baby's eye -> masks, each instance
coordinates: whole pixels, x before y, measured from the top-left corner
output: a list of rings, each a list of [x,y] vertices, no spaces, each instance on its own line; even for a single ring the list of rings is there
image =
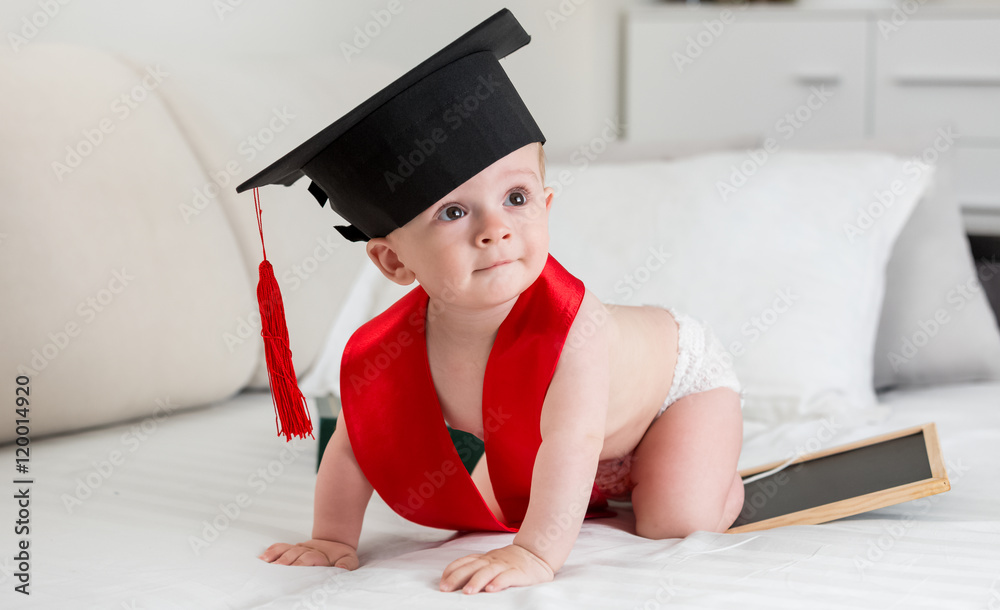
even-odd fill
[[[445,208],[438,214],[437,219],[445,221],[449,221],[456,220],[466,215],[463,209],[454,205],[452,205]]]
[[[518,191],[514,191],[509,195],[505,204],[509,204],[513,206],[521,206],[525,204],[526,200],[524,193]]]

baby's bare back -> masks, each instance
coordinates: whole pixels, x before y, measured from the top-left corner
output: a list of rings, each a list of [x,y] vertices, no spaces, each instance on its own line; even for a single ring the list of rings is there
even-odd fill
[[[604,444],[600,460],[619,457],[634,449],[649,426],[669,392],[677,355],[678,329],[672,317],[665,309],[648,306],[603,305],[589,292],[577,316],[577,321],[591,320],[596,323],[593,332],[606,333],[609,369],[609,392]],[[482,381],[492,342],[478,346],[465,344],[461,346],[435,339],[439,336],[429,328],[427,337],[430,368],[445,420],[451,426],[483,438],[482,403]]]
[[[601,460],[619,457],[633,450],[640,441],[668,395],[677,358],[678,328],[671,314],[663,308],[648,306],[603,305],[609,314],[609,349],[610,387],[604,447],[601,453]]]

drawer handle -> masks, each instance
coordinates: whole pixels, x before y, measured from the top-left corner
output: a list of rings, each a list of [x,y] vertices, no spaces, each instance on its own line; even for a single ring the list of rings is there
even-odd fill
[[[1000,201],[980,201],[978,202],[961,202],[960,207],[962,211],[967,213],[990,214],[996,214],[1000,213]]]
[[[891,79],[901,86],[1000,86],[1000,75],[984,74],[951,74],[916,73],[912,74],[897,74]]]
[[[821,85],[825,84],[834,85],[840,82],[842,77],[840,73],[832,72],[804,72],[793,75],[793,80],[797,83],[803,85]]]

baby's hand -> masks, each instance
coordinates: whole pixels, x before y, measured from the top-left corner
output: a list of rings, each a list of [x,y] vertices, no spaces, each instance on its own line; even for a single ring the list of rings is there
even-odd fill
[[[523,547],[513,544],[508,546],[492,550],[485,554],[468,555],[449,564],[444,571],[440,584],[441,591],[453,591],[464,586],[463,593],[473,594],[483,590],[490,592],[497,592],[512,586],[527,586],[538,583],[551,581],[554,577],[554,572],[546,562]]]
[[[313,566],[329,566],[353,570],[357,568],[359,564],[355,549],[347,544],[318,539],[312,539],[308,541],[292,545],[284,543],[275,543],[258,557],[265,561],[282,565]]]

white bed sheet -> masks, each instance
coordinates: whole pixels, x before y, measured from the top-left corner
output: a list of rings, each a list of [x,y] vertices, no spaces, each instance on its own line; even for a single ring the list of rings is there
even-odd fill
[[[510,543],[514,534],[457,534],[413,525],[396,516],[375,494],[370,505],[360,544],[361,569],[351,572],[330,568],[293,568],[266,564],[255,558],[269,543],[307,538],[311,527],[316,441],[288,443],[274,436],[271,401],[266,394],[244,394],[210,408],[35,442],[32,446],[31,598],[14,593],[13,531],[14,509],[10,493],[3,493],[3,557],[0,561],[0,608],[176,608],[197,609],[546,607],[674,608],[1000,608],[1000,384],[962,384],[882,395],[886,418],[874,424],[848,425],[836,421],[801,423],[770,430],[749,430],[741,465],[747,466],[785,457],[795,447],[830,446],[929,421],[936,421],[952,485],[948,493],[817,526],[798,526],[737,535],[696,533],[683,540],[650,541],[632,535],[631,511],[620,506],[617,518],[587,521],[567,562],[550,584],[470,597],[436,590],[441,571],[452,559]],[[0,448],[0,463],[13,465],[13,446]],[[208,543],[195,551],[196,536]]]

